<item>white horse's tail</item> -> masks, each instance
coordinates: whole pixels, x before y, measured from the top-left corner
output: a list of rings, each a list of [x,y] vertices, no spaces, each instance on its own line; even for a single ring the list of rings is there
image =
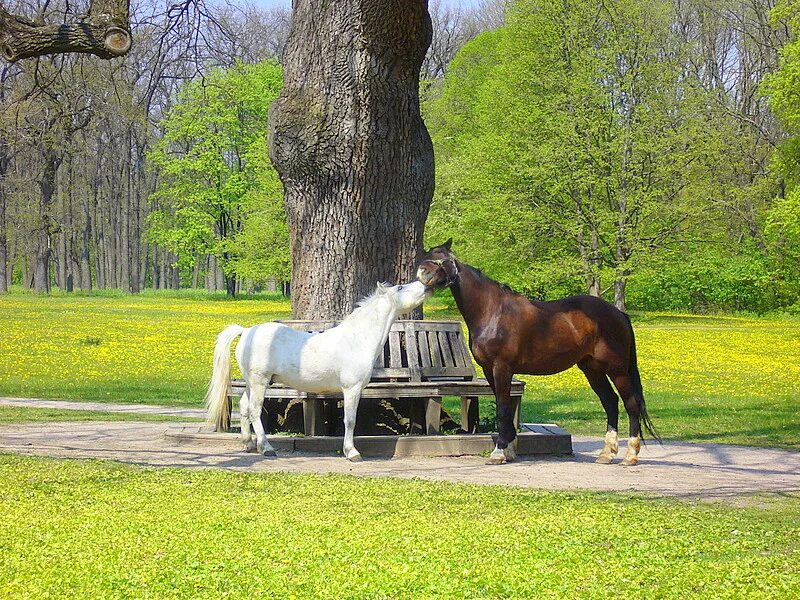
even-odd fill
[[[230,344],[246,330],[238,325],[229,325],[217,336],[214,353],[213,370],[205,400],[207,411],[207,425],[216,427],[216,431],[224,431],[228,429],[230,424],[230,407],[228,401],[228,397],[231,375]]]

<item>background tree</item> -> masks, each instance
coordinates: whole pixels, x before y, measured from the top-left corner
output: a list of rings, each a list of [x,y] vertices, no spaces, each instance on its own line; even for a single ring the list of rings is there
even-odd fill
[[[272,56],[272,49],[280,49],[286,30],[286,10],[233,9],[225,6],[203,16],[194,8],[203,4],[190,4],[182,17],[153,0],[138,0],[134,5],[132,26],[136,43],[125,56],[109,62],[78,54],[65,54],[46,59],[29,59],[3,65],[0,100],[0,125],[6,150],[5,173],[0,181],[4,212],[0,212],[0,232],[6,231],[6,281],[32,285],[39,198],[32,197],[44,173],[37,131],[48,131],[64,158],[55,171],[55,189],[48,204],[45,248],[49,247],[49,284],[68,290],[68,281],[84,289],[112,287],[133,293],[145,287],[165,288],[201,284],[212,290],[224,288],[223,273],[213,258],[204,264],[205,256],[198,256],[196,268],[181,270],[175,253],[145,236],[148,207],[147,200],[158,184],[159,171],[147,167],[146,155],[161,136],[160,121],[172,105],[183,83],[200,77],[218,65],[231,66],[238,58],[251,63]],[[33,0],[8,7],[32,20],[40,13],[46,22],[61,22],[65,15],[79,12],[82,5]],[[58,135],[58,127],[50,131],[45,120],[47,115],[75,112],[77,97],[92,107],[90,122],[71,136]],[[235,43],[234,33],[244,30],[260,44]],[[254,239],[248,248],[262,251]]]
[[[286,219],[279,209],[281,200],[280,185],[267,157],[265,141],[267,130],[267,108],[281,88],[281,69],[274,61],[248,66],[239,63],[230,69],[211,71],[207,77],[188,84],[182,89],[179,100],[162,121],[164,133],[150,158],[161,174],[159,188],[150,198],[154,208],[151,213],[149,237],[176,255],[182,267],[192,269],[198,259],[205,260],[208,255],[215,257],[224,271],[228,296],[235,294],[237,276],[245,272],[257,281],[285,276],[286,238],[280,226]],[[262,233],[270,242],[258,244],[258,251],[247,250]],[[271,269],[259,273],[264,266]]]
[[[776,66],[775,53],[785,37],[781,19],[768,25],[769,3],[712,1],[647,3],[621,0],[609,3],[572,2],[558,5],[528,0],[511,4],[505,26],[477,37],[460,51],[425,110],[437,152],[437,188],[428,225],[430,241],[453,235],[461,242],[462,255],[535,297],[554,297],[576,292],[603,293],[624,307],[630,280],[636,306],[680,308],[774,306],[787,300],[773,293],[788,276],[764,241],[764,225],[781,178],[768,162],[782,133],[757,86],[759,81]]]
[[[778,4],[773,15],[773,22],[778,28],[785,22],[791,33],[790,41],[780,51],[780,68],[765,80],[763,90],[769,97],[770,106],[783,124],[788,135],[782,140],[776,152],[775,161],[781,180],[778,196],[766,216],[766,231],[769,248],[784,277],[776,283],[787,293],[798,288],[800,257],[800,91],[797,84],[800,79],[800,42],[797,38],[797,33],[800,29],[800,3],[786,0]],[[795,301],[797,307],[800,303]]]

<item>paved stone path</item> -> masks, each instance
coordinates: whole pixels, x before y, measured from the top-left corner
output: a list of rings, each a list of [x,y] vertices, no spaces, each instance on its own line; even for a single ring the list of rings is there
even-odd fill
[[[182,425],[172,423],[112,422],[66,422],[0,426],[0,451],[71,458],[101,458],[143,465],[194,468],[219,468],[252,472],[341,473],[362,476],[381,476],[506,485],[555,490],[635,491],[655,495],[689,498],[734,499],[744,494],[800,492],[800,453],[773,449],[679,442],[667,442],[663,446],[649,445],[642,449],[640,466],[596,465],[594,459],[602,445],[602,438],[573,437],[574,456],[565,457],[529,458],[501,466],[488,466],[481,457],[369,459],[361,463],[350,463],[341,457],[297,454],[267,458],[242,452],[237,443],[228,440],[179,442],[164,435],[168,430]],[[165,414],[203,413],[192,409],[98,404],[96,410],[134,409]],[[0,405],[43,406],[40,401],[12,401],[0,398]],[[78,408],[86,410],[87,403],[68,403]],[[57,407],[67,408],[67,403],[53,401]]]
[[[120,404],[93,402],[78,402],[63,400],[52,400],[0,397],[0,406],[7,406],[25,408],[38,408],[111,412],[168,415],[192,418],[205,418],[205,410],[140,404]]]

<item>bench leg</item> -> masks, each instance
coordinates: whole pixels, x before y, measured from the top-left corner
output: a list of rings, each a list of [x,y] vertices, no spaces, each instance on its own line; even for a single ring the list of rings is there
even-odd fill
[[[233,398],[230,394],[227,396],[228,410],[228,415],[231,416],[227,431],[232,432],[234,427],[233,418],[232,420],[233,410]]]
[[[410,413],[409,434],[424,434],[426,431],[426,408],[427,400],[423,398],[409,398],[410,408]]]
[[[321,405],[321,400],[314,398],[308,398],[303,400],[304,435],[308,436],[324,435],[324,412]]]
[[[514,416],[514,420],[513,420],[515,431],[518,431],[519,429],[521,417],[521,404],[522,396],[515,396],[511,398],[515,402]]]
[[[479,416],[479,398],[475,396],[470,396],[468,397],[461,397],[461,429],[469,433],[477,433],[477,427]]]
[[[441,398],[437,397],[427,398],[426,406],[425,425],[425,430],[428,435],[440,434],[441,412]]]

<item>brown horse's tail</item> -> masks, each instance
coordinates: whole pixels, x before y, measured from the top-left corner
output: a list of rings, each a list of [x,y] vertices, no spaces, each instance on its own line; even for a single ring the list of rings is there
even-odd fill
[[[637,362],[637,358],[635,336],[630,318],[626,313],[623,313],[628,323],[631,334],[631,344],[629,370],[629,376],[634,388],[634,395],[637,401],[640,415],[640,422],[653,438],[661,445],[662,441],[653,424],[648,414],[643,393],[643,389]]]

